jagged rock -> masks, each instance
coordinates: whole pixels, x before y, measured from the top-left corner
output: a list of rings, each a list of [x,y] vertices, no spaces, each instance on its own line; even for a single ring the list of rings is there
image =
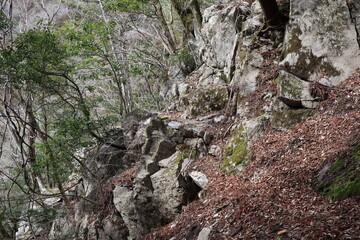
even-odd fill
[[[248,95],[250,93],[255,91],[257,86],[256,78],[260,72],[260,67],[264,57],[259,53],[264,51],[264,49],[249,51],[249,47],[242,41],[243,46],[239,47],[236,57],[236,69],[234,73],[234,76],[231,83],[234,88],[237,89],[238,93],[241,97]]]
[[[253,140],[258,137],[265,131],[267,123],[268,123],[270,116],[264,115],[259,117],[245,120],[243,121],[242,122],[243,127],[246,134],[247,140],[249,141]]]
[[[185,75],[181,68],[180,68],[179,64],[175,64],[177,63],[170,65],[168,72],[168,77],[170,82],[180,82],[184,80],[185,79]]]
[[[190,164],[194,162],[194,159],[188,158],[189,157],[185,158],[182,161],[181,171],[181,175],[184,177],[188,177],[189,173],[189,166],[192,165]]]
[[[75,221],[79,223],[78,232],[78,236],[77,236],[79,240],[87,240],[88,236],[89,219],[89,215],[85,215],[81,220],[77,221]]]
[[[153,200],[158,206],[160,212],[164,219],[169,221],[173,219],[176,215],[180,213],[181,208],[184,204],[184,200],[186,192],[181,186],[178,178],[180,177],[181,163],[182,162],[181,153],[178,152],[171,156],[167,162],[167,166],[151,176],[151,180],[154,188],[153,196]]]
[[[148,123],[145,125],[147,125],[146,129],[146,133],[148,137],[152,137],[151,136],[155,130],[156,131],[159,132],[163,134],[166,134],[167,130],[165,123],[160,119],[157,117],[151,117],[153,118],[148,118]]]
[[[124,117],[121,123],[122,123],[122,127],[127,145],[132,141],[135,135],[135,134],[140,127],[143,126],[146,121],[147,120],[156,115],[156,113],[153,113],[143,110],[138,109],[131,112]]]
[[[147,136],[146,132],[146,128],[141,128],[137,131],[136,131],[135,135],[132,140],[128,146],[128,150],[137,150],[141,149],[141,148],[146,142]]]
[[[201,138],[187,138],[189,139],[185,139],[184,143],[190,150],[190,151],[195,153],[196,156],[198,152],[203,154],[207,152],[207,148],[205,143],[203,139]]]
[[[209,154],[213,156],[218,157],[221,155],[221,148],[219,146],[215,145],[211,145],[209,150]]]
[[[297,108],[301,107],[314,108],[317,104],[314,99],[311,95],[309,87],[309,82],[301,79],[292,74],[288,73],[284,71],[281,71],[279,76],[277,80],[278,82],[277,88],[278,98],[286,104],[291,107]]]
[[[218,87],[200,88],[188,95],[187,107],[188,111],[187,114],[190,116],[195,116],[213,111],[220,110],[224,108],[228,102],[229,97],[228,90],[227,86],[216,86]]]
[[[146,137],[147,137],[145,143],[142,148],[142,154],[145,155],[147,154],[154,155],[153,157],[154,161],[158,161],[169,156],[174,153],[174,143],[166,139],[167,128],[164,122],[158,118],[152,118],[149,120],[149,124],[145,127]]]
[[[152,160],[156,162],[157,162],[172,155],[175,151],[175,144],[171,141],[164,139],[159,141],[158,142],[155,146],[154,144],[154,152],[152,156]]]
[[[151,173],[145,169],[141,169],[137,175],[135,179],[135,181],[138,185],[146,187],[148,189],[153,190],[153,187],[150,176],[154,173]]]
[[[241,24],[244,17],[242,16],[250,10],[247,7],[238,5],[215,5],[204,10],[203,19],[203,23],[201,31],[204,41],[202,45],[204,47],[199,51],[204,54],[201,56],[208,66],[215,68],[224,70],[224,74],[229,80],[231,69],[234,63],[234,57],[237,40],[237,34],[241,28]],[[223,40],[227,38],[227,42]]]
[[[246,96],[248,94],[256,90],[257,85],[256,78],[260,72],[260,68],[263,61],[263,56],[262,58],[261,52],[267,51],[269,47],[265,45],[258,49],[251,50],[250,47],[254,42],[255,39],[254,34],[259,31],[262,27],[262,20],[263,16],[262,12],[261,7],[258,1],[255,1],[251,7],[251,13],[249,17],[243,22],[241,31],[238,35],[237,44],[238,44],[236,53],[235,58],[235,67],[231,84],[237,91],[240,97]]]
[[[197,171],[191,171],[189,174],[189,175],[198,186],[202,189],[206,189],[207,186],[209,181],[208,180],[205,174],[201,172]]]
[[[122,138],[117,141],[113,141],[104,144],[99,148],[95,154],[95,158],[93,163],[96,166],[92,166],[92,169],[97,175],[100,179],[107,179],[115,175],[120,168],[124,169],[132,164],[123,162],[122,163],[122,159],[125,154],[126,147]]]
[[[302,0],[300,1],[294,0],[290,2],[290,21],[287,26],[285,38],[284,52],[285,58],[280,64],[286,71],[301,79],[311,81],[320,80],[324,75],[327,76],[330,86],[335,86],[345,79],[359,67],[360,57],[360,52],[355,25],[351,22],[350,11],[346,1],[336,0],[330,2],[321,0],[311,1]]]
[[[125,187],[117,186],[113,191],[114,199],[113,197],[114,204],[116,208],[120,214],[126,225],[129,231],[129,235],[128,239],[136,239],[145,234],[149,232],[151,228],[159,226],[163,223],[160,221],[158,212],[151,201],[149,201],[152,197],[152,192],[148,189],[137,186],[135,190],[131,190]]]
[[[121,217],[116,214],[112,214],[107,216],[102,220],[97,220],[90,224],[88,230],[88,236],[86,240],[101,240],[126,239],[129,235],[128,229],[125,227],[124,222]]]
[[[76,224],[73,219],[71,215],[67,215],[65,216],[56,218],[53,222],[50,232],[48,236],[50,240],[55,240],[67,238],[68,239],[75,239],[76,237],[77,231]]]

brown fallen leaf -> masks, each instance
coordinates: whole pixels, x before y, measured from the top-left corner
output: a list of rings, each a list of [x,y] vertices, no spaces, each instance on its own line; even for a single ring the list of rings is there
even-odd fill
[[[284,234],[288,232],[286,229],[284,229],[280,231],[276,234],[279,236]]]

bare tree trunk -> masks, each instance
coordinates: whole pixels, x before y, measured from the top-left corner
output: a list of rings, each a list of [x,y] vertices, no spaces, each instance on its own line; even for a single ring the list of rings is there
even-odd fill
[[[180,0],[170,0],[170,1],[177,13],[180,17],[182,23],[185,29],[185,35],[192,34],[194,33],[193,19],[194,21],[194,18],[198,25],[201,26],[202,20],[202,16],[201,14],[199,5],[197,0],[190,0],[189,5],[186,1]]]
[[[169,53],[172,55],[176,53],[176,45],[174,40],[172,36],[167,23],[165,17],[163,13],[163,9],[159,0],[156,0],[154,6],[156,11],[156,15],[157,15],[163,31],[163,33],[167,41],[167,48],[169,49]]]
[[[270,26],[278,26],[282,24],[281,18],[281,14],[278,7],[276,0],[259,0],[260,3],[265,16],[266,20]]]

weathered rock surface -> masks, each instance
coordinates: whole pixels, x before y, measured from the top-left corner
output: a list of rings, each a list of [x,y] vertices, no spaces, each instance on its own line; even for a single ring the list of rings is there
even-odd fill
[[[308,104],[303,101],[313,101],[306,92],[308,90],[308,81],[318,81],[327,86],[335,86],[345,79],[359,67],[360,57],[360,49],[357,40],[357,25],[358,14],[353,13],[358,4],[352,1],[353,8],[350,9],[346,2],[338,0],[329,2],[320,0],[316,1],[291,1],[290,16],[290,21],[287,27],[284,44],[284,58],[280,65],[284,70],[293,75],[293,77],[286,76],[292,80],[279,81],[279,88],[282,92],[280,96],[289,105],[295,105],[301,101],[303,106]],[[292,96],[285,94],[284,89],[289,89],[289,81],[294,82],[294,93]],[[298,79],[294,80],[296,76]]]
[[[135,176],[134,185],[130,186],[116,185],[113,191],[113,201],[116,208],[120,214],[129,232],[129,239],[135,239],[147,233],[152,229],[170,222],[176,215],[180,213],[182,207],[197,197],[197,194],[201,189],[188,174],[182,174],[183,162],[189,155],[192,156],[192,152],[207,151],[205,150],[200,150],[206,146],[202,138],[204,132],[200,126],[195,126],[191,124],[178,121],[170,121],[167,125],[158,118],[152,117],[149,122],[136,131],[145,133],[146,138],[141,147],[141,167]],[[181,138],[189,150],[175,152],[175,145],[172,138]]]
[[[290,73],[281,70],[279,77],[278,76],[279,83],[277,86],[278,98],[291,107],[298,108],[305,107],[310,108],[314,108],[316,105],[315,99],[311,95],[309,86],[309,82],[301,79]]]
[[[203,16],[203,25],[201,30],[202,44],[200,51],[203,54],[202,57],[204,63],[211,68],[218,69],[222,69],[224,76],[229,80],[234,63],[234,58],[237,41],[237,35],[241,29],[241,24],[244,18],[244,15],[249,12],[249,8],[244,5],[220,5],[215,5],[205,10]],[[203,75],[203,79],[206,79],[211,74]],[[224,39],[228,39],[225,42]]]
[[[252,5],[250,14],[242,24],[241,31],[238,35],[237,40],[237,45],[238,45],[236,49],[234,70],[231,84],[233,88],[235,88],[239,95],[241,97],[245,96],[250,93],[255,91],[257,86],[256,77],[260,73],[260,69],[263,59],[262,55],[260,53],[269,48],[265,45],[258,49],[251,50],[250,47],[255,42],[256,36],[259,32],[263,26],[262,21],[262,11],[259,3],[256,0]]]
[[[350,12],[350,14],[352,21],[355,25],[355,26],[357,33],[357,40],[359,44],[359,48],[360,46],[360,2],[356,0],[351,0],[347,1],[347,2]]]
[[[289,108],[314,108],[318,101],[310,93],[309,85],[313,81],[318,81],[327,86],[335,86],[358,67],[359,57],[359,35],[360,23],[359,4],[354,0],[349,0],[347,5],[341,0],[329,1],[316,0],[312,1],[291,1],[290,21],[287,27],[284,45],[284,58],[280,65],[282,69],[277,80],[277,95],[273,92],[264,93],[261,97],[268,100],[269,104],[265,106],[264,114],[249,118],[247,104],[238,107],[239,125],[227,125],[225,135],[229,136],[223,150],[218,140],[206,130],[214,125],[226,124],[233,119],[222,111],[214,113],[212,111],[225,110],[233,96],[243,97],[256,91],[259,84],[257,79],[265,59],[263,53],[280,45],[271,40],[252,49],[263,25],[262,12],[259,4],[256,0],[251,7],[245,3],[218,4],[204,11],[203,29],[197,30],[196,41],[192,44],[197,47],[196,57],[202,65],[183,83],[184,77],[177,66],[168,69],[174,85],[168,87],[167,97],[178,102],[170,107],[185,111],[184,118],[190,117],[194,119],[172,119],[166,123],[154,114],[141,111],[136,111],[125,117],[122,128],[115,137],[93,152],[93,157],[87,165],[98,175],[98,180],[105,182],[115,175],[120,175],[126,169],[138,166],[131,177],[128,184],[112,182],[111,198],[116,211],[104,217],[90,218],[86,204],[75,211],[75,221],[68,217],[60,217],[54,221],[50,236],[53,240],[69,236],[84,240],[136,239],[148,233],[155,228],[171,222],[186,204],[199,197],[199,192],[208,188],[209,180],[201,167],[193,170],[191,166],[199,156],[211,155],[219,160],[221,169],[233,173],[241,170],[250,159],[248,148],[253,140],[261,136],[272,118],[272,127],[279,130],[284,130],[307,116],[309,109],[289,110],[273,114],[271,111]],[[84,195],[93,200],[98,201],[98,184],[91,180],[92,176],[88,175],[84,179],[84,184],[89,186]],[[200,240],[210,239],[213,226],[205,225],[198,228],[194,238]],[[282,106],[272,106],[276,99],[282,102]]]
[[[187,95],[183,100],[183,106],[185,106],[187,110],[187,115],[191,116],[195,116],[213,111],[220,110],[224,108],[228,102],[229,96],[228,90],[227,86],[215,86],[217,87],[200,88],[193,92]]]

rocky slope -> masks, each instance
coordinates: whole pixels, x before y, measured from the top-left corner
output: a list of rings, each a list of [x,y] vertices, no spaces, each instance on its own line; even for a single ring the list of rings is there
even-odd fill
[[[360,53],[358,29],[360,25],[357,1],[296,1],[291,1],[286,29],[265,29],[260,3],[236,2],[215,5],[205,10],[202,28],[197,31],[191,45],[195,53],[198,68],[187,77],[177,76],[164,91],[169,103],[167,111],[155,113],[136,111],[124,119],[121,129],[114,133],[108,142],[99,148],[88,151],[87,173],[82,175],[74,192],[82,201],[74,200],[73,214],[59,217],[52,224],[48,239],[92,239],[97,240],[126,239],[356,239],[360,237],[359,189],[360,97]],[[176,75],[177,70],[175,66],[169,75]]]

